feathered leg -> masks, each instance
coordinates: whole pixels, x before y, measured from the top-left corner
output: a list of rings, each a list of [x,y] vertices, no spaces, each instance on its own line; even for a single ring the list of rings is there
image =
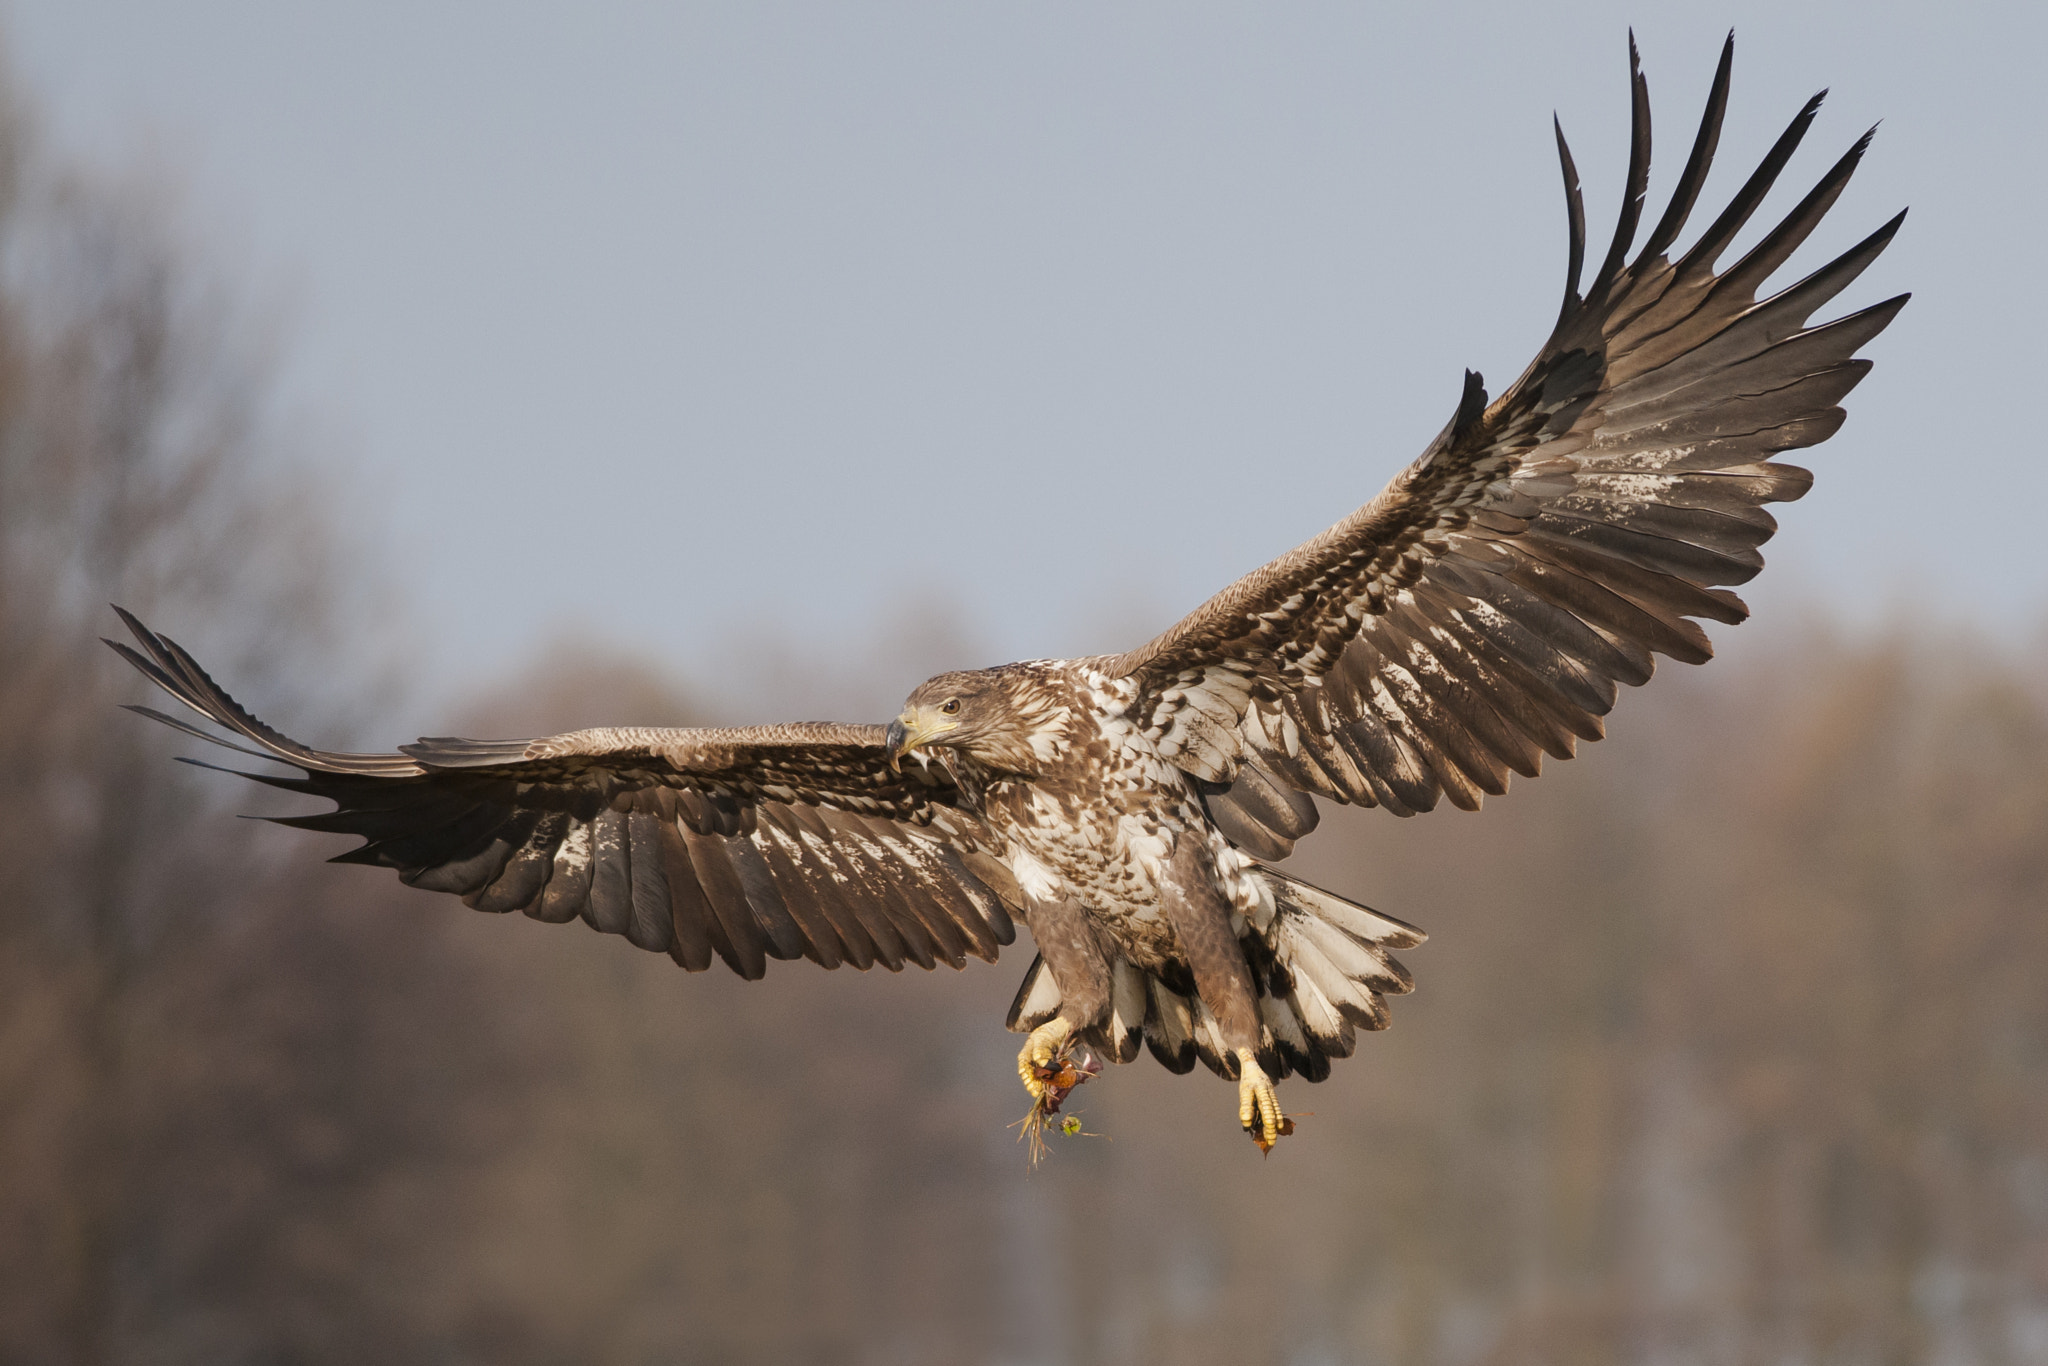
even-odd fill
[[[1017,1061],[1021,1080],[1035,1102],[1043,1099],[1047,1087],[1041,1076],[1072,1037],[1098,1022],[1109,1010],[1111,999],[1110,967],[1085,916],[1076,904],[1066,901],[1052,902],[1026,899],[1024,916],[1045,965],[1058,987],[1061,1003],[1058,1015],[1031,1031]]]
[[[1280,1111],[1272,1079],[1258,1061],[1261,1028],[1255,984],[1244,951],[1232,927],[1230,907],[1218,891],[1205,852],[1196,840],[1184,837],[1177,844],[1164,897],[1165,908],[1193,974],[1199,998],[1214,1018],[1224,1045],[1236,1062],[1240,1090],[1239,1121],[1264,1152],[1293,1129]]]

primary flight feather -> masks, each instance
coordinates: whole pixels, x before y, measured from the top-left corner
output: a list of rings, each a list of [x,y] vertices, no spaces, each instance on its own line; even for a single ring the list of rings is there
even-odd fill
[[[1018,1070],[1043,1115],[1101,1058],[1128,1062],[1142,1044],[1175,1072],[1201,1061],[1239,1084],[1238,1121],[1265,1150],[1290,1130],[1273,1085],[1293,1072],[1320,1081],[1411,980],[1390,952],[1422,942],[1415,929],[1273,868],[1317,822],[1315,796],[1412,815],[1447,799],[1466,809],[1600,734],[1619,687],[1649,679],[1655,653],[1696,664],[1712,654],[1698,619],[1738,623],[1747,609],[1728,587],[1754,576],[1775,523],[1762,505],[1800,497],[1812,475],[1774,457],[1827,439],[1844,420],[1840,402],[1870,368],[1853,354],[1898,314],[1904,294],[1817,326],[1809,320],[1884,251],[1904,214],[1793,285],[1759,301],[1758,290],[1799,248],[1845,187],[1870,139],[1858,140],[1779,224],[1727,268],[1718,265],[1804,137],[1821,103],[1810,100],[1710,226],[1672,256],[1710,168],[1729,92],[1731,38],[1671,203],[1636,248],[1651,154],[1648,92],[1631,42],[1632,135],[1626,190],[1614,238],[1583,294],[1584,218],[1576,174],[1559,130],[1570,231],[1568,285],[1556,328],[1523,375],[1493,402],[1471,372],[1452,421],[1376,498],[1316,538],[1231,585],[1156,639],[1127,654],[941,674],[919,687],[889,726],[803,724],[731,729],[596,729],[531,740],[425,739],[387,755],[319,752],[277,733],[238,705],[179,646],[122,612],[139,646],[112,646],[162,689],[239,741],[136,707],[178,729],[299,770],[245,775],[336,806],[279,823],[364,838],[336,861],[376,864],[482,910],[584,922],[700,971],[717,959],[751,980],[774,958],[893,969],[994,958],[1022,918],[1038,949],[1007,1022],[1028,1035]]]

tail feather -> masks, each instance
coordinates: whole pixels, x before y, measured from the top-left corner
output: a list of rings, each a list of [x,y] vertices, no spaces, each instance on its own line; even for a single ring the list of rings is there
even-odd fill
[[[1082,1037],[1107,1059],[1124,1064],[1135,1059],[1152,1009],[1147,992],[1148,975],[1127,960],[1117,959],[1112,966],[1110,1009],[1105,1019],[1085,1030]],[[1005,1023],[1011,1032],[1028,1032],[1054,1018],[1064,1001],[1054,977],[1041,956],[1035,958],[1016,994]]]
[[[1239,1070],[1238,1060],[1226,1043],[1220,1022],[1208,1005],[1197,996],[1192,1003],[1194,1012],[1194,1044],[1201,1061],[1217,1074],[1227,1079],[1235,1079]]]
[[[1276,919],[1272,929],[1274,949],[1283,962],[1295,963],[1315,972],[1330,993],[1354,994],[1357,986],[1388,994],[1404,994],[1412,989],[1412,977],[1403,966],[1386,954],[1349,936],[1334,925],[1310,915],[1296,915],[1283,911]]]
[[[1174,991],[1156,977],[1147,977],[1148,1006],[1144,1024],[1144,1036],[1148,1048],[1159,1062],[1173,1073],[1184,1074],[1193,1069],[1197,1055],[1194,1033],[1195,1026],[1192,1006],[1188,998]]]
[[[1127,960],[1119,959],[1113,965],[1111,977],[1111,1006],[1108,1018],[1103,1026],[1102,1049],[1119,1063],[1131,1062],[1137,1055],[1147,1012],[1146,974]]]
[[[1285,1065],[1281,1075],[1291,1072],[1300,1075],[1312,1083],[1326,1079],[1330,1069],[1329,1054],[1308,1036],[1290,1000],[1265,996],[1260,1001],[1262,1018],[1267,1036],[1271,1039],[1275,1050]]]
[[[1427,934],[1414,926],[1291,877],[1273,868],[1262,866],[1258,871],[1282,909],[1290,907],[1335,926],[1354,939],[1385,949],[1411,948],[1426,942]]]
[[[1006,1027],[1013,1032],[1028,1032],[1049,1021],[1059,1011],[1062,1001],[1061,993],[1041,954],[1035,957],[1022,982],[1006,1019]]]
[[[1257,863],[1254,871],[1271,895],[1274,911],[1262,928],[1248,927],[1242,941],[1258,993],[1262,1033],[1259,1064],[1276,1077],[1299,1075],[1312,1083],[1328,1077],[1331,1062],[1354,1053],[1357,1030],[1380,1031],[1391,1022],[1386,997],[1411,991],[1413,976],[1389,951],[1421,944],[1427,936],[1415,927]],[[1183,979],[1173,985],[1121,958],[1112,963],[1111,1010],[1083,1036],[1109,1059],[1125,1063],[1137,1057],[1139,1039],[1170,1072],[1186,1073],[1198,1059],[1222,1077],[1235,1078],[1239,1068],[1214,1014]],[[1051,1019],[1061,1007],[1060,991],[1041,958],[1033,960],[1009,1013],[1008,1028],[1023,1033]]]
[[[1427,936],[1417,928],[1262,865],[1256,871],[1270,893],[1276,910],[1263,929],[1250,931],[1269,960],[1260,976],[1261,1008],[1268,1042],[1291,1070],[1314,1082],[1327,1077],[1331,1060],[1348,1056],[1355,1050],[1355,1029],[1382,1030],[1391,1022],[1385,997],[1411,991],[1413,976],[1388,950],[1419,945]]]
[[[1303,978],[1297,980],[1285,1001],[1318,1051],[1328,1058],[1348,1057],[1355,1049],[1355,1036],[1352,1022],[1336,1007],[1313,981]]]

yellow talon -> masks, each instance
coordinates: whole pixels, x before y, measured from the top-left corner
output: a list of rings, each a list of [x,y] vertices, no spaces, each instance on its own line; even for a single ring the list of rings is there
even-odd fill
[[[1062,1018],[1056,1017],[1032,1031],[1019,1055],[1018,1068],[1022,1082],[1035,1101],[1044,1098],[1046,1085],[1038,1073],[1049,1068],[1055,1057],[1073,1033],[1073,1024]]]
[[[1293,1133],[1293,1121],[1280,1112],[1274,1083],[1258,1065],[1251,1050],[1241,1049],[1236,1052],[1240,1062],[1240,1124],[1263,1152],[1270,1152],[1280,1137]]]

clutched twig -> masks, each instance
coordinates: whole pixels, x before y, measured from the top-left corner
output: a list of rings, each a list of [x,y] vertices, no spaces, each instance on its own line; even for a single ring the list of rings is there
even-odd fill
[[[1019,1142],[1028,1142],[1031,1166],[1035,1167],[1047,1153],[1046,1133],[1053,1128],[1065,1136],[1100,1136],[1086,1133],[1077,1114],[1060,1115],[1061,1107],[1073,1092],[1101,1071],[1103,1062],[1085,1045],[1070,1038],[1064,1041],[1046,1063],[1032,1065],[1032,1072],[1040,1087],[1031,1109],[1014,1127],[1020,1127]]]

